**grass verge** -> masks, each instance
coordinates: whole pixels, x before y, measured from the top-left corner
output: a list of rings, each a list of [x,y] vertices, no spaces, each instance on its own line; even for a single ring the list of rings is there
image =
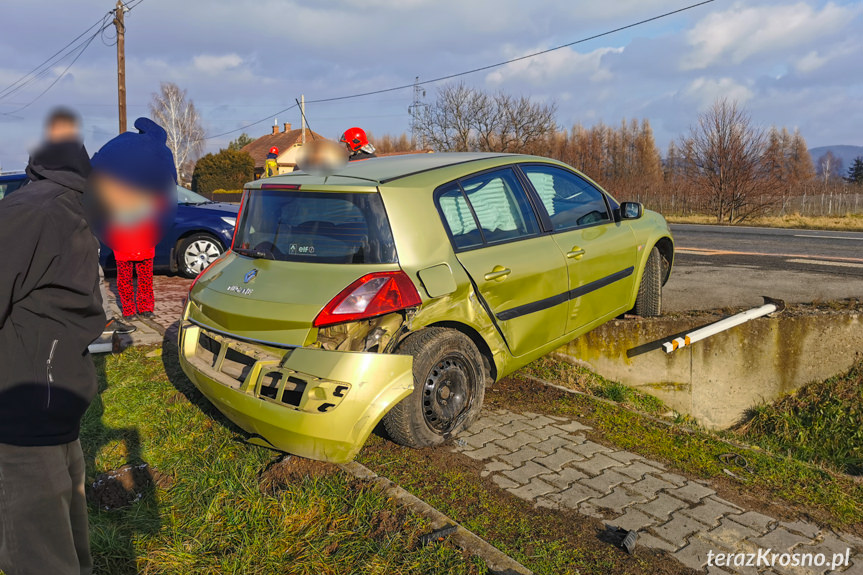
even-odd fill
[[[479,574],[488,571],[479,559],[464,557],[461,551],[447,544],[417,547],[417,537],[431,528],[424,519],[398,510],[378,490],[338,472],[261,484],[265,469],[273,459],[272,452],[240,442],[234,429],[203,401],[171,358],[147,357],[146,350],[130,349],[120,356],[98,359],[101,391],[83,420],[82,441],[88,462],[88,481],[104,471],[143,461],[173,479],[169,490],[153,486],[128,508],[108,511],[91,506],[91,538],[97,573],[255,574],[284,573],[315,575],[357,573],[404,574],[408,573]]]
[[[551,355],[540,358],[527,366],[520,372],[547,380],[567,388],[621,404],[628,407],[653,415],[666,414],[669,410],[662,401],[654,396],[640,392],[621,383],[608,380],[584,367],[566,362]]]
[[[863,231],[863,215],[849,214],[841,217],[823,216],[804,216],[797,214],[783,216],[761,217],[746,221],[738,225],[747,226],[821,230],[850,231]],[[665,217],[670,223],[691,224],[728,225],[717,223],[716,218],[708,215],[676,216],[670,215]]]
[[[807,464],[791,456],[778,456],[754,446],[730,445],[722,436],[696,428],[691,421],[681,425],[656,419],[657,411],[649,410],[650,417],[633,410],[645,401],[633,390],[622,406],[596,400],[589,395],[568,394],[521,378],[517,375],[500,383],[511,409],[540,412],[577,418],[594,427],[600,440],[604,440],[617,446],[666,463],[694,477],[712,480],[729,498],[778,517],[808,516],[822,525],[851,530],[858,534],[863,532],[863,483]],[[592,387],[601,389],[610,384],[599,376],[553,358],[545,358],[524,369],[523,373],[537,376],[562,386],[581,391]],[[741,469],[720,461],[719,456],[731,452],[740,453],[748,462],[748,469]],[[738,435],[729,435],[728,439],[739,439]],[[725,469],[731,471],[735,476],[727,475]]]
[[[813,382],[782,398],[775,402],[754,407],[747,413],[747,421],[733,430],[739,436],[766,449],[805,461],[832,467],[841,472],[857,475],[863,474],[863,361],[844,374],[821,382]]]

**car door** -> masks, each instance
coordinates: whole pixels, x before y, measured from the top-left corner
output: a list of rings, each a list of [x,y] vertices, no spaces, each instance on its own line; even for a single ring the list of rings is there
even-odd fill
[[[519,177],[513,168],[508,167],[480,173],[444,187],[437,194],[438,207],[449,233],[458,259],[471,278],[484,304],[501,331],[513,356],[524,355],[564,335],[566,326],[568,281],[565,260],[551,236],[541,234],[538,219]]]
[[[591,183],[574,172],[550,164],[527,164],[520,167],[533,188],[537,204],[546,212],[551,223],[553,239],[566,258],[569,278],[569,309],[566,333],[580,329],[599,319],[617,315],[626,311],[632,299],[637,251],[635,236],[628,222],[615,222],[606,194]]]

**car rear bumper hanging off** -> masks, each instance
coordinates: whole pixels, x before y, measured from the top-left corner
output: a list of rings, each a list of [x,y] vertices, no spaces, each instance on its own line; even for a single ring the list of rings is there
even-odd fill
[[[230,420],[252,435],[251,442],[313,459],[342,463],[353,459],[383,415],[413,391],[412,357],[400,355],[333,351],[311,348],[276,350],[242,342],[185,321],[180,330],[179,355],[182,369],[199,390]]]

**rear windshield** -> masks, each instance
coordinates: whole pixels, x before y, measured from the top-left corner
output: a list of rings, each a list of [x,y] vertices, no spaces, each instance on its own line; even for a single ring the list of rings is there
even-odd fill
[[[325,193],[272,190],[251,190],[245,201],[234,243],[234,251],[243,255],[286,261],[357,264],[397,263],[397,256],[388,220],[380,196],[375,193]]]

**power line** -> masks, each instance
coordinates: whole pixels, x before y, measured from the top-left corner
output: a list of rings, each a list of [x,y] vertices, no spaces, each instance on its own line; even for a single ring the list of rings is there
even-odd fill
[[[703,0],[703,1],[607,31],[564,44],[504,61],[472,69],[427,80],[388,88],[342,96],[309,100],[306,103],[323,103],[339,101],[398,91],[411,88],[415,90],[420,86],[426,85],[456,78],[492,69],[539,56],[617,33],[703,6],[711,3],[716,0]],[[296,104],[270,115],[262,119],[239,128],[204,138],[202,140],[210,140],[237,132],[259,124],[294,108]]]
[[[27,108],[34,103],[58,83],[66,74],[70,68],[74,65],[96,37],[101,33],[101,30],[90,36],[88,40],[83,45],[80,50],[74,58],[58,76],[41,92],[24,105],[12,111],[2,113],[5,115],[13,115]]]
[[[41,74],[50,68],[57,56],[66,52],[58,61],[67,57],[77,49],[81,44],[72,49],[67,52],[68,48],[77,42],[89,32],[101,24],[103,28],[105,22],[110,12],[92,25],[32,70],[2,90],[0,90],[0,99],[4,98],[24,87],[23,85],[19,86],[23,81],[27,85],[36,78],[29,78],[37,73]]]
[[[314,100],[308,100],[308,103],[323,103],[351,99],[406,89],[452,79],[496,68],[535,57],[580,44],[652,22],[709,4],[716,0],[705,0],[697,3],[607,31],[564,44],[504,61],[476,68],[423,81],[377,90],[336,97],[325,98]]]
[[[100,19],[76,37],[29,72],[2,90],[0,90],[0,100],[4,99],[47,75],[51,71],[51,67],[59,63],[78,51],[74,59],[54,81],[47,88],[32,100],[22,107],[12,112],[6,112],[7,115],[24,109],[37,100],[55,85],[79,58],[96,36],[102,36],[104,41],[104,32],[112,23],[108,20],[114,11],[108,12]],[[137,0],[126,8],[127,13],[140,4],[145,0]],[[81,41],[85,35],[96,27],[100,27],[94,34]]]
[[[236,132],[241,131],[266,121],[273,117],[280,115],[297,107],[296,103],[286,108],[259,120],[245,125],[239,128],[231,130],[214,135],[203,138],[197,141],[205,141],[225,136]]]

